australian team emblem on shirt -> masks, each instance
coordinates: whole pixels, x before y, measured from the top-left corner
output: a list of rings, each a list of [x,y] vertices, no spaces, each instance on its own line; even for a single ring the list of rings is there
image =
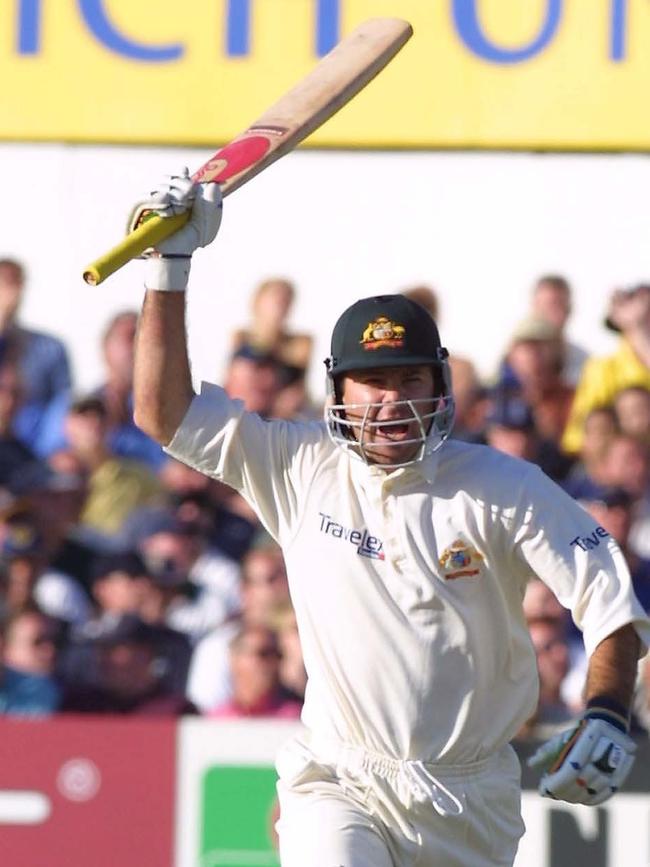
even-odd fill
[[[374,350],[384,346],[399,347],[403,345],[406,331],[405,327],[395,322],[384,316],[379,316],[377,319],[369,323],[365,328],[360,342],[365,350]]]
[[[445,579],[450,580],[463,577],[470,577],[479,575],[481,571],[481,566],[484,556],[472,546],[457,537],[442,553],[439,559],[439,564],[443,570]]]

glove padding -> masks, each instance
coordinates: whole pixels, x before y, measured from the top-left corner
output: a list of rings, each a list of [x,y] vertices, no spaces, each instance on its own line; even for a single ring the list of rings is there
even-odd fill
[[[630,737],[614,725],[602,719],[583,718],[577,726],[552,738],[540,747],[526,762],[531,767],[542,767],[546,769],[539,784],[539,791],[542,796],[564,801],[589,805],[601,804],[613,795],[625,780],[633,764],[637,746]]]
[[[179,215],[191,209],[189,222],[168,238],[143,253],[143,258],[149,259],[145,279],[145,287],[150,289],[183,291],[186,287],[189,275],[191,256],[197,248],[206,246],[214,240],[220,227],[222,215],[222,197],[219,183],[194,183],[186,167],[180,176],[170,176],[153,191],[148,199],[136,205],[129,218],[128,231],[132,231],[140,225],[151,212],[163,217]]]

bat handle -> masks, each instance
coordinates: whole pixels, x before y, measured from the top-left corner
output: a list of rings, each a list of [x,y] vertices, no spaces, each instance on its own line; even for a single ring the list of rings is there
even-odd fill
[[[188,212],[176,216],[162,217],[154,215],[135,230],[127,235],[123,241],[88,266],[83,273],[83,278],[88,285],[97,285],[132,259],[137,257],[150,247],[169,237],[186,224],[190,216]]]

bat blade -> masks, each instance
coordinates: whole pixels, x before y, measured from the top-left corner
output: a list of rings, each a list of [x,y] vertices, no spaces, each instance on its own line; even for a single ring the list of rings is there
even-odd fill
[[[413,34],[409,22],[394,18],[376,18],[364,22],[322,59],[311,72],[272,106],[250,127],[211,157],[192,177],[198,182],[218,182],[224,196],[234,191],[295,147],[361,91],[393,58]],[[82,277],[89,285],[97,285],[129,261],[176,231],[190,218],[188,214],[167,218],[153,216],[131,233],[119,244],[86,268]]]

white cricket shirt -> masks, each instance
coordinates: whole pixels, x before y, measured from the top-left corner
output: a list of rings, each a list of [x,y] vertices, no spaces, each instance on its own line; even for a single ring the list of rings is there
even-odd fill
[[[587,513],[534,466],[485,447],[450,441],[423,462],[389,472],[366,465],[330,442],[325,424],[260,420],[214,385],[204,383],[168,448],[169,454],[239,490],[283,549],[309,679],[302,721],[317,734],[400,758],[459,764],[480,760],[511,739],[537,706],[537,665],[522,610],[523,591],[532,572],[538,575],[568,609],[583,632],[588,655],[612,631],[633,622],[643,641],[650,645],[650,623],[632,592],[628,570],[617,544]]]

